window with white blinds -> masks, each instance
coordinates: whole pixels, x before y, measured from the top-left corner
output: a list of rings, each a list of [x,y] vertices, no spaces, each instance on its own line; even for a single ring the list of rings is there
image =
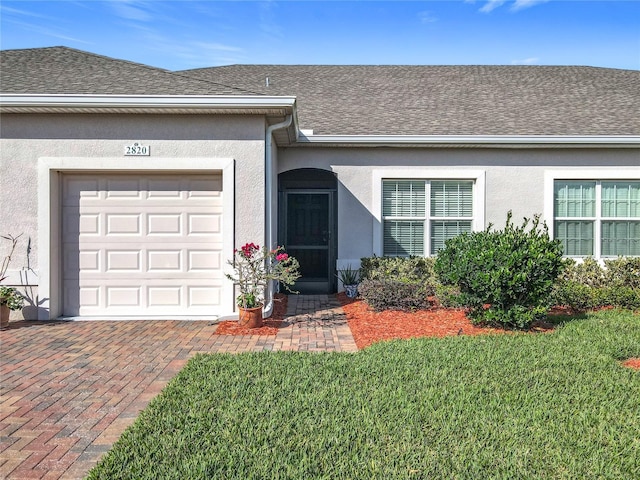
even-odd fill
[[[594,181],[555,180],[554,185],[554,227],[555,237],[563,243],[565,256],[592,256],[596,257],[631,256],[640,256],[640,181]]]
[[[473,182],[454,180],[392,180],[382,180],[383,255],[392,256],[423,256],[436,254],[444,245],[447,239],[452,238],[462,233],[471,231],[473,218]]]

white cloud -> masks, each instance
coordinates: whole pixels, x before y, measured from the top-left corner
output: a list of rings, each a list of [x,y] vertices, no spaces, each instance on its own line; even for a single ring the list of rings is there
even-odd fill
[[[481,6],[480,11],[484,13],[488,13],[504,4],[506,0],[488,0],[486,4],[482,7]]]
[[[245,49],[238,47],[216,43],[193,42],[187,46],[189,53],[184,56],[185,60],[189,60],[188,57],[191,56],[190,63],[196,66],[207,66],[224,65],[242,63],[246,61]]]
[[[511,65],[529,65],[538,64],[540,60],[538,57],[529,57],[531,58],[527,58],[519,60],[513,60],[511,61]]]
[[[238,47],[215,42],[185,41],[177,42],[173,39],[162,35],[149,33],[145,36],[149,41],[145,44],[152,45],[149,49],[155,52],[162,52],[163,57],[171,60],[174,64],[166,68],[173,70],[181,70],[189,68],[196,68],[247,62],[246,61],[245,49]]]
[[[45,18],[43,19],[52,18],[46,16],[29,11],[12,8],[5,5],[0,5],[0,11],[4,14],[14,15],[19,16],[24,16],[40,18]]]
[[[278,5],[273,1],[259,2],[259,9],[260,27],[261,31],[272,37],[280,38],[283,36],[281,28],[277,21],[277,15],[275,11]]]
[[[219,52],[240,52],[244,51],[242,48],[218,43],[204,42],[192,42],[195,47],[210,51]]]
[[[115,14],[124,19],[128,20],[148,22],[152,20],[153,16],[148,11],[144,2],[138,2],[126,0],[111,1],[109,6],[114,10]]]
[[[511,8],[512,11],[515,11],[531,7],[536,5],[539,4],[547,2],[551,0],[516,0]]]
[[[423,11],[418,13],[418,17],[421,23],[425,24],[429,23],[433,23],[437,21],[438,19],[429,11]]]
[[[518,11],[524,9],[529,8],[536,5],[550,1],[551,0],[514,0],[510,8],[511,11]],[[488,13],[501,6],[507,2],[507,0],[487,0],[485,4],[479,10],[484,13]],[[468,3],[475,3],[475,0],[464,0]]]
[[[85,44],[90,45],[95,43],[93,42],[87,41],[76,37],[70,36],[64,33],[59,32],[47,27],[31,23],[14,20],[8,20],[8,22],[17,25],[25,30],[34,34],[40,35],[47,36],[70,42],[75,43]]]

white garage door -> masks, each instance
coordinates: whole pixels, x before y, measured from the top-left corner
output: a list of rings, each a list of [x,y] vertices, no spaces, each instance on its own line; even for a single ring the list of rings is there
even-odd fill
[[[218,313],[223,279],[221,260],[222,240],[222,175],[168,175],[64,175],[62,188],[63,220],[63,314],[67,316],[155,316],[214,315]]]

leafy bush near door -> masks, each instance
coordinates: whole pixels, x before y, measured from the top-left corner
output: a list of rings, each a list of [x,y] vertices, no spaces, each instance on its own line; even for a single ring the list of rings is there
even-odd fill
[[[469,315],[473,323],[495,325],[513,328],[528,328],[534,321],[544,319],[550,306],[549,299],[555,281],[564,266],[560,241],[549,239],[547,226],[536,216],[531,220],[525,219],[519,227],[511,223],[511,212],[509,212],[504,230],[491,231],[492,226],[481,232],[465,233],[447,241],[444,249],[439,252],[434,267],[443,284],[457,286],[460,290],[460,302],[470,308]]]
[[[439,284],[433,268],[434,258],[416,257],[370,257],[361,259],[361,273],[362,281],[359,286],[359,293],[371,308],[379,311],[387,309],[410,310],[426,308],[430,306],[428,299],[434,295]]]
[[[377,311],[388,310],[400,310],[407,311],[428,308],[430,304],[423,285],[416,283],[404,283],[391,279],[387,280],[365,280],[359,285],[358,290],[360,295],[370,307]]]
[[[434,270],[435,259],[431,257],[375,257],[362,258],[360,271],[363,279],[376,280],[383,280],[392,278],[400,282],[407,283],[425,283],[437,284],[437,277]]]

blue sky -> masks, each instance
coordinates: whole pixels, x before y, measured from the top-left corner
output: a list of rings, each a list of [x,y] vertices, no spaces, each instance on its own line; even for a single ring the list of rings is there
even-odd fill
[[[0,45],[2,49],[29,48],[61,45],[172,70],[241,63],[310,64],[492,64],[586,65],[640,70],[640,0],[580,1],[576,0],[460,0],[420,1],[198,1],[124,0],[102,1],[20,1],[2,0],[0,4]]]

